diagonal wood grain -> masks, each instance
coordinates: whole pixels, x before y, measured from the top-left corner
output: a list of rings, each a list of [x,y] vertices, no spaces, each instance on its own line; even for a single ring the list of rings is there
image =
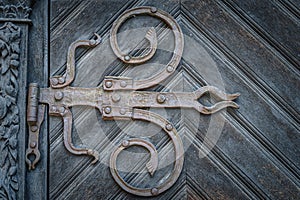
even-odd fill
[[[53,11],[51,20],[51,74],[63,73],[65,66],[65,57],[68,44],[79,38],[90,38],[93,32],[100,33],[104,38],[108,38],[111,25],[118,15],[129,8],[141,5],[152,5],[171,13],[180,24],[186,36],[190,36],[207,51],[219,69],[228,92],[241,92],[241,97],[237,100],[241,107],[239,111],[230,110],[218,116],[226,122],[216,144],[205,138],[211,116],[201,116],[197,113],[189,110],[171,110],[172,120],[184,141],[186,153],[183,173],[171,189],[159,196],[151,199],[285,199],[299,199],[299,176],[299,112],[299,59],[298,55],[299,43],[290,41],[297,41],[298,34],[289,35],[286,33],[299,31],[299,10],[294,1],[262,1],[266,6],[257,11],[243,1],[206,1],[202,0],[192,1],[184,0],[180,1],[172,0],[162,2],[156,1],[120,1],[114,6],[110,6],[108,1],[97,2],[75,1],[69,4],[61,3],[67,9]],[[101,152],[101,162],[94,166],[90,165],[89,158],[70,155],[64,150],[61,137],[62,126],[59,120],[51,119],[50,142],[50,199],[140,199],[121,190],[112,179],[106,163],[115,144],[122,140],[124,133],[137,129],[138,125],[127,123],[103,122],[99,113],[85,107],[73,109],[75,125],[73,135],[78,143],[91,145]],[[210,84],[200,72],[199,67],[183,59],[175,75],[166,80],[163,85],[151,89],[156,91],[175,90],[191,91],[201,86]],[[85,81],[92,86],[100,83],[104,75],[114,75],[131,74],[130,67],[116,60],[108,63],[109,68],[99,77],[95,74],[76,77],[79,85]],[[100,53],[100,48],[92,51],[80,50],[77,54],[78,72],[81,72],[99,62],[91,52]],[[167,136],[161,136],[157,140],[156,147],[166,156],[173,150]],[[80,125],[92,127],[94,123],[99,123],[103,134],[88,136],[88,134],[82,135]],[[144,174],[127,174],[123,176],[134,185],[145,184],[149,178]],[[280,17],[283,22],[291,25],[274,31],[276,20],[272,21],[272,16]],[[132,170],[143,170],[148,157],[144,157]],[[166,35],[160,22],[156,27],[161,42]],[[199,152],[208,153],[204,158],[199,157]],[[184,56],[192,51],[186,46]],[[93,80],[93,84],[86,81],[87,77]],[[273,7],[277,12],[267,13]],[[59,9],[60,3],[56,2],[55,9]],[[210,103],[209,97],[203,102]],[[142,42],[137,48],[147,44]],[[94,9],[96,13],[90,13]]]
[[[258,130],[255,126],[251,125],[253,124],[252,120],[247,120],[249,121],[245,123],[245,117],[240,116],[234,114],[234,118],[239,120],[241,125],[246,126],[246,129],[250,129],[254,136],[261,144],[262,147],[269,149],[270,152],[281,161],[283,165],[286,165],[286,167],[291,169],[292,174],[295,174],[296,177],[299,177],[299,169],[296,164],[294,164],[291,160],[287,158],[287,155],[282,154],[282,151],[276,146],[273,144],[281,141],[275,141],[271,138],[266,137],[264,133],[261,133],[261,130]],[[198,82],[206,85],[205,81],[201,80],[202,78],[198,76],[196,76],[197,72],[194,70],[190,70],[195,68],[192,67],[194,66],[188,65],[189,67],[190,76],[196,77],[193,79],[201,82]],[[247,82],[246,84],[250,86],[253,90],[256,86],[251,83]],[[263,98],[265,99],[265,103],[263,104],[268,104],[271,100],[268,98]],[[287,131],[286,127],[283,126],[279,129],[283,129],[283,131],[283,133],[285,137],[285,133],[284,131]],[[218,51],[215,47],[211,50],[214,52],[218,52]],[[269,123],[273,123],[275,121],[270,119]],[[223,60],[226,59],[222,56],[219,60]],[[254,96],[256,91],[255,89],[252,95],[249,96]],[[253,128],[248,128],[250,127],[255,127],[256,131],[253,131]],[[227,66],[226,69],[231,69],[231,67]],[[221,65],[227,65],[226,62],[225,62]],[[188,29],[193,29],[190,25]],[[248,102],[243,104],[245,105],[249,104]],[[291,141],[297,143],[297,140],[293,141]],[[274,104],[269,105],[273,107]],[[280,107],[275,107],[275,109],[279,108]],[[258,92],[259,95],[262,92]],[[258,106],[253,104],[252,106]],[[262,104],[260,107],[264,107]],[[299,126],[295,126],[296,128]],[[269,129],[265,129],[266,131]],[[296,133],[296,129],[294,132]],[[208,45],[211,46],[211,44]],[[265,122],[267,122],[266,119]],[[275,133],[278,134],[278,132]],[[251,107],[251,102],[250,105]],[[238,112],[233,112],[236,113]]]

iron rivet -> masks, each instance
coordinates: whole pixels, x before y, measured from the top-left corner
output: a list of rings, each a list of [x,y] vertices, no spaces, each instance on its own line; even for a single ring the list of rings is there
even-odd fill
[[[57,110],[56,106],[52,106],[52,108],[51,108],[53,112],[56,112]]]
[[[65,83],[65,78],[63,77],[59,77],[58,80],[59,83],[61,84]]]
[[[38,129],[38,127],[34,125],[35,126],[31,126],[31,130],[32,132],[36,132]]]
[[[131,57],[129,55],[125,55],[127,56],[124,56],[124,60],[126,61],[130,61]]]
[[[52,85],[57,85],[58,83],[58,79],[56,78],[52,78],[51,81]]]
[[[56,100],[59,100],[63,99],[64,94],[62,93],[64,92],[57,91],[54,96]]]
[[[112,85],[112,81],[107,81],[106,80],[105,85],[107,88],[111,88],[113,84]]]
[[[166,96],[162,94],[158,94],[157,97],[157,102],[160,103],[164,103],[166,100]]]
[[[155,7],[151,7],[151,11],[152,13],[156,13],[157,12],[157,8]]]
[[[122,146],[127,147],[129,146],[129,141],[128,140],[124,140],[122,143]]]
[[[120,84],[121,87],[126,87],[127,85],[126,81],[121,81]]]
[[[90,46],[91,45],[95,45],[96,44],[96,40],[93,39],[89,41]]]
[[[104,108],[104,112],[107,114],[111,113],[111,107],[108,106]]]
[[[60,107],[59,110],[60,113],[63,114],[65,110],[65,108],[64,107]]]
[[[169,65],[167,68],[167,72],[171,73],[173,71],[174,67]]]
[[[121,97],[119,94],[114,94],[112,95],[112,99],[115,103],[116,102],[120,101]]]
[[[158,193],[158,189],[156,188],[152,188],[151,191],[152,195],[157,195]]]
[[[30,142],[30,146],[31,148],[35,148],[36,146],[36,142]]]
[[[93,155],[93,150],[89,149],[87,152],[88,155]]]
[[[171,131],[173,128],[172,124],[167,124],[165,128],[169,131]]]
[[[120,112],[121,115],[125,115],[126,111],[124,108],[121,108],[119,112]]]

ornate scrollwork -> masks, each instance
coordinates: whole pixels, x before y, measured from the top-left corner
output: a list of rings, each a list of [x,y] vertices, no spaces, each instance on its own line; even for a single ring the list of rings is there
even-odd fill
[[[144,6],[128,10],[121,15],[112,26],[110,40],[111,46],[114,52],[119,59],[126,63],[139,64],[145,62],[151,58],[154,54],[156,50],[157,46],[156,35],[154,28],[150,28],[148,32],[145,37],[150,43],[150,52],[142,57],[135,57],[131,58],[129,55],[125,55],[119,48],[116,35],[119,27],[129,18],[133,16],[140,15],[149,15],[157,18],[165,22],[171,29],[173,33],[174,37],[174,42],[175,44],[172,57],[170,61],[166,65],[165,69],[159,72],[148,78],[140,80],[133,80],[129,78],[123,79],[119,77],[110,77],[105,79],[113,84],[109,87],[104,83],[104,90],[126,90],[130,89],[134,90],[148,88],[160,83],[168,77],[174,72],[180,61],[183,51],[184,41],[182,32],[180,27],[176,21],[172,16],[165,12],[153,7],[148,7]],[[122,85],[126,81],[126,86]],[[152,34],[152,37],[148,36]],[[148,38],[153,38],[152,40]]]
[[[18,144],[19,122],[19,109],[17,105],[18,90],[18,73],[19,67],[20,45],[20,41],[21,31],[19,27],[7,21],[0,29],[0,156],[0,199],[16,199],[16,193],[19,187],[17,173],[18,166],[17,159],[18,154],[17,148]]]
[[[97,40],[79,40],[71,44],[68,52],[66,73],[61,76],[57,76],[50,78],[51,86],[50,88],[38,88],[37,84],[31,84],[29,87],[27,119],[30,129],[35,128],[29,134],[33,134],[38,132],[41,124],[38,114],[38,103],[49,104],[49,114],[55,116],[59,116],[63,118],[64,128],[64,144],[67,150],[75,155],[88,155],[94,158],[93,163],[98,160],[99,153],[91,149],[76,147],[72,141],[72,114],[69,108],[78,105],[88,105],[96,108],[101,112],[103,120],[117,120],[121,119],[130,120],[144,120],[155,124],[161,127],[171,139],[174,148],[175,156],[174,166],[171,174],[163,182],[152,188],[140,188],[134,187],[125,181],[118,172],[116,164],[118,155],[125,149],[131,146],[140,146],[148,150],[150,154],[150,160],[146,165],[147,169],[151,176],[155,175],[158,166],[159,158],[154,144],[149,141],[139,138],[131,138],[124,141],[112,152],[110,160],[111,173],[116,182],[126,191],[136,195],[145,196],[155,196],[169,189],[177,180],[183,168],[184,152],[182,141],[175,128],[171,123],[158,114],[142,109],[145,108],[176,108],[181,107],[194,109],[203,114],[211,114],[227,107],[239,108],[233,100],[237,98],[240,94],[227,94],[212,86],[205,86],[193,92],[184,92],[178,93],[164,92],[164,93],[145,91],[140,89],[148,88],[160,83],[172,74],[176,69],[180,61],[183,51],[183,34],[177,22],[167,13],[152,7],[138,7],[127,11],[119,17],[112,27],[110,40],[113,51],[119,59],[126,63],[139,64],[147,61],[155,54],[157,47],[157,40],[154,28],[150,28],[145,37],[150,42],[150,51],[143,56],[139,57],[131,57],[123,53],[119,48],[116,35],[119,28],[123,22],[133,15],[150,15],[160,19],[166,23],[171,29],[174,35],[175,48],[171,59],[165,67],[159,72],[145,79],[137,80],[127,77],[105,77],[101,85],[95,88],[79,88],[70,86],[75,76],[75,51],[77,47],[82,46],[94,47],[100,43],[100,37],[96,34]],[[201,104],[198,100],[205,92],[209,92],[215,96],[221,101],[209,107]],[[36,147],[31,147],[29,142],[28,152],[36,153]],[[37,161],[34,163],[27,159],[30,170]],[[33,141],[37,137],[32,137]],[[39,89],[39,97],[37,90]]]
[[[211,114],[227,107],[238,107],[238,105],[232,101],[240,95],[238,94],[227,94],[212,86],[205,86],[191,93],[162,93],[156,94],[151,92],[141,91],[133,91],[136,90],[151,87],[163,81],[173,73],[178,65],[182,56],[184,43],[183,36],[181,29],[173,17],[166,13],[153,7],[141,7],[131,9],[123,13],[116,21],[112,27],[110,40],[112,48],[117,57],[124,62],[133,64],[142,63],[150,59],[155,54],[157,43],[148,39],[149,30],[145,38],[149,40],[151,51],[144,57],[135,57],[131,58],[120,51],[117,41],[116,36],[118,28],[129,18],[136,15],[146,14],[157,18],[165,22],[173,32],[175,44],[172,57],[164,69],[148,78],[140,80],[133,80],[128,84],[129,78],[111,77],[106,77],[104,81],[104,90],[108,91],[113,90],[116,94],[117,90],[121,90],[132,91],[129,97],[124,98],[130,102],[117,103],[113,101],[108,103],[110,106],[105,107],[103,111],[104,119],[110,119],[112,116],[116,118],[124,116],[121,112],[124,107],[129,110],[131,119],[148,121],[158,125],[167,133],[173,143],[175,151],[175,161],[172,173],[164,182],[157,186],[152,188],[140,188],[134,187],[127,183],[119,174],[116,165],[117,158],[120,152],[131,145],[135,145],[143,147],[149,150],[151,156],[149,161],[146,166],[150,174],[153,175],[156,169],[156,165],[152,168],[153,159],[157,159],[156,149],[152,150],[151,147],[155,148],[152,143],[138,138],[123,141],[117,149],[112,154],[110,160],[111,173],[116,182],[126,191],[139,196],[155,196],[169,189],[177,180],[182,170],[184,158],[184,151],[181,139],[173,125],[158,114],[137,108],[150,107],[180,107],[193,108],[203,114]],[[211,107],[204,106],[197,101],[205,92],[209,92],[222,100]],[[109,112],[105,112],[107,108],[119,109],[121,114]],[[154,28],[150,28],[151,33],[156,36],[154,33]],[[126,91],[121,97],[126,96]],[[120,91],[118,93],[123,94]]]

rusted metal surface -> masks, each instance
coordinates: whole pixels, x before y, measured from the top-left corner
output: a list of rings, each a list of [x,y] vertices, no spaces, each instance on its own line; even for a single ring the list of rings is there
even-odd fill
[[[148,196],[155,195],[159,192],[157,188],[141,189],[134,187],[126,183],[123,179],[119,174],[117,168],[117,158],[120,152],[125,149],[129,147],[134,145],[143,147],[149,151],[150,155],[150,159],[148,163],[146,165],[148,171],[151,176],[153,176],[158,166],[158,154],[154,145],[148,141],[142,139],[136,138],[128,140],[124,140],[114,152],[112,153],[110,161],[110,167],[111,173],[114,178],[119,185],[126,191],[131,193],[134,194],[142,196]]]
[[[140,7],[126,11],[115,23],[112,28],[111,35],[111,45],[116,56],[125,63],[132,63],[136,64],[145,62],[151,58],[155,53],[157,46],[156,32],[151,27],[146,36],[150,43],[150,50],[144,57],[129,57],[120,51],[117,43],[116,36],[119,26],[129,17],[133,15],[146,14],[156,17],[164,21],[173,31],[175,38],[175,48],[172,58],[162,71],[150,77],[150,78],[137,81],[131,78],[123,77],[105,77],[101,85],[96,88],[79,88],[69,86],[74,79],[75,75],[75,59],[74,57],[76,48],[80,46],[86,46],[93,47],[99,44],[101,40],[97,34],[97,40],[82,40],[72,43],[68,52],[66,73],[62,76],[57,76],[50,78],[51,86],[48,88],[38,88],[38,84],[31,84],[29,88],[28,97],[28,114],[27,119],[29,126],[29,141],[28,154],[35,154],[36,160],[32,163],[28,160],[29,169],[33,169],[39,157],[38,144],[38,136],[39,128],[43,120],[44,103],[49,105],[49,114],[53,116],[58,116],[62,117],[64,125],[63,135],[64,139],[64,145],[69,152],[76,155],[88,155],[94,157],[93,164],[99,159],[99,153],[91,149],[75,147],[72,141],[72,114],[69,107],[80,105],[91,106],[97,108],[101,113],[104,120],[118,120],[122,119],[131,120],[141,120],[153,123],[161,127],[171,139],[173,143],[175,151],[175,161],[172,173],[164,182],[157,186],[152,188],[140,188],[134,187],[124,181],[118,172],[116,165],[117,157],[121,151],[131,146],[140,146],[148,150],[151,156],[149,161],[146,166],[150,174],[153,175],[157,168],[159,160],[155,146],[151,142],[138,138],[134,138],[123,141],[112,154],[110,160],[111,173],[116,182],[126,191],[133,194],[141,196],[155,196],[169,189],[177,180],[182,170],[184,158],[184,151],[182,141],[175,128],[171,123],[158,114],[142,109],[155,107],[158,108],[192,108],[203,114],[212,114],[224,108],[229,107],[238,108],[238,106],[233,100],[237,98],[240,94],[227,94],[212,86],[208,86],[202,87],[193,92],[163,92],[163,93],[144,91],[135,91],[138,89],[148,88],[156,85],[171,75],[175,70],[180,61],[183,49],[183,36],[180,28],[176,21],[168,14],[153,7]],[[209,107],[201,104],[198,100],[207,91],[221,101]]]
[[[40,159],[40,152],[38,147],[39,145],[39,134],[41,125],[44,119],[44,117],[45,105],[38,105],[39,89],[38,84],[34,83],[29,84],[28,96],[27,117],[27,121],[29,129],[29,132],[28,147],[26,151],[26,163],[28,164],[29,170],[34,169],[35,169],[35,165],[37,164]],[[30,159],[30,154],[34,157],[32,161]]]
[[[75,75],[75,52],[76,48],[84,46],[90,47],[94,47],[98,45],[100,43],[101,39],[99,35],[95,34],[95,36],[98,38],[95,40],[80,40],[73,42],[70,46],[68,50],[67,64],[66,73],[62,76],[55,76],[51,78],[50,79],[50,83],[52,88],[61,88],[67,86],[73,82]]]
[[[174,39],[175,47],[174,45],[173,55],[171,59],[162,71],[160,71],[148,78],[139,80],[134,80],[130,78],[116,77],[107,77],[103,86],[105,90],[126,90],[130,89],[134,90],[148,88],[159,83],[164,80],[174,72],[176,68],[180,61],[183,51],[184,41],[182,31],[180,27],[176,21],[172,16],[165,12],[153,7],[137,7],[124,12],[115,22],[112,27],[110,39],[111,45],[114,52],[121,61],[128,63],[140,64],[150,59],[154,55],[157,44],[156,40],[154,38],[154,30],[151,28],[146,36],[150,43],[150,47],[151,51],[142,58],[131,58],[126,55],[122,54],[119,49],[116,36],[118,29],[123,22],[127,19],[132,16],[141,15],[149,15],[157,18],[165,22],[169,27],[172,31],[174,35]],[[150,40],[151,37],[148,35],[152,35],[153,40]]]

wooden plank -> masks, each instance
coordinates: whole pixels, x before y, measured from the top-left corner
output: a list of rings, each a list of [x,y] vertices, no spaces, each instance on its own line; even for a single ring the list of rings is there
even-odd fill
[[[239,111],[232,111],[218,115],[226,122],[224,128],[214,147],[204,146],[210,153],[203,158],[199,157],[211,117],[201,116],[191,111],[185,111],[171,110],[172,119],[184,140],[186,155],[183,173],[171,189],[156,198],[161,199],[205,199],[228,198],[233,199],[256,198],[285,198],[297,199],[299,183],[299,122],[300,103],[297,92],[299,88],[299,75],[295,45],[284,41],[289,37],[288,32],[295,32],[297,26],[271,33],[273,20],[267,27],[260,19],[260,12],[268,8],[262,8],[254,18],[244,11],[240,13],[236,11],[241,8],[245,9],[242,5],[228,4],[223,1],[192,1],[184,0],[179,3],[177,0],[163,1],[131,1],[126,3],[122,1],[112,4],[108,1],[98,2],[83,1],[71,3],[52,1],[51,44],[51,73],[62,73],[65,69],[67,48],[73,40],[91,38],[94,31],[108,39],[110,25],[123,10],[140,5],[148,5],[155,6],[172,14],[178,20],[186,36],[190,36],[206,49],[209,55],[218,68],[228,92],[240,92],[241,96],[237,101],[241,107]],[[57,199],[94,199],[139,199],[139,197],[128,194],[119,188],[111,177],[107,163],[114,144],[119,142],[124,136],[123,131],[143,132],[143,126],[112,122],[103,122],[99,113],[95,110],[80,107],[73,110],[75,123],[73,133],[75,144],[86,144],[99,150],[101,154],[101,162],[95,166],[89,165],[90,158],[71,155],[64,149],[61,136],[62,126],[59,120],[51,118],[50,145],[50,198]],[[96,87],[105,75],[132,74],[137,73],[126,69],[122,63],[115,61],[112,52],[102,52],[106,48],[111,51],[107,42],[93,51],[78,51],[77,74],[74,85]],[[194,88],[186,85],[200,86],[207,83],[200,70],[185,60],[179,67],[177,75],[166,80],[171,82],[166,89],[173,89],[181,85],[179,89],[190,91]],[[125,175],[126,179],[136,185],[155,184],[158,178],[150,179],[145,175]],[[283,12],[289,12],[276,4],[274,8],[278,10],[275,15],[282,16],[282,21],[296,23],[292,11],[286,16]],[[141,18],[135,25],[125,24],[122,30],[142,26],[146,26],[157,22]],[[156,137],[159,150],[171,148],[167,137]],[[147,159],[145,157],[137,166],[128,165],[142,170]],[[192,46],[186,45],[183,58],[193,51]],[[160,175],[168,172],[167,168],[159,171]],[[274,13],[268,13],[267,17],[270,21]],[[272,2],[266,1],[267,6],[274,6]],[[91,128],[88,133],[83,127]],[[185,120],[180,120],[185,112]],[[159,86],[154,90],[161,90]],[[163,61],[160,57],[154,58]],[[92,71],[94,66],[99,67]]]

